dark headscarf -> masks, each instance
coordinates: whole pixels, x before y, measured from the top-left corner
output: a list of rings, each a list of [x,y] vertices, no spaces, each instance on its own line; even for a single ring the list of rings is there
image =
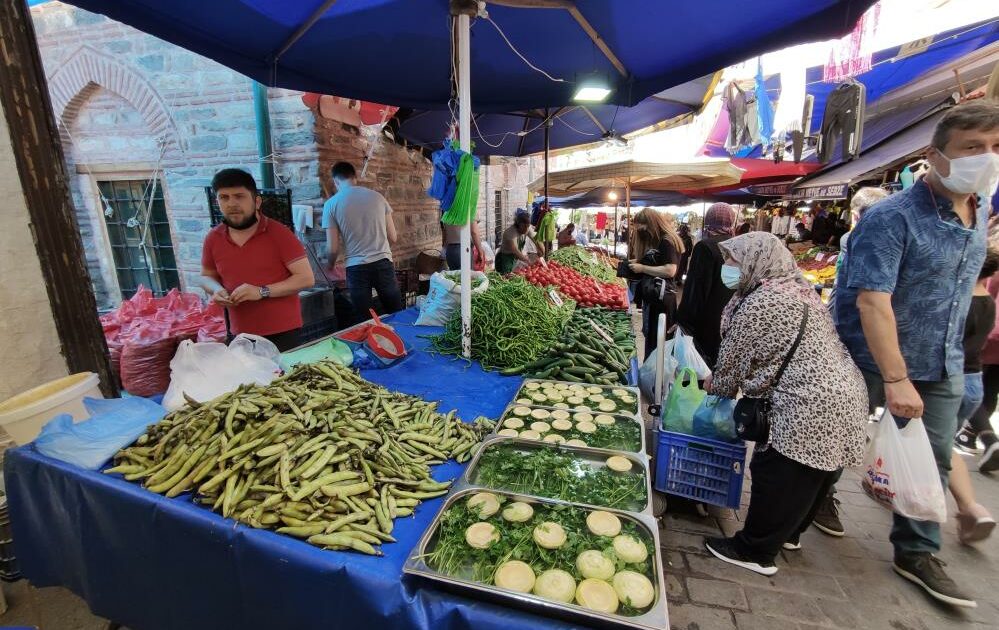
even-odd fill
[[[714,204],[707,209],[704,220],[704,237],[732,236],[734,232],[734,228],[737,216],[735,209],[730,205],[723,202],[719,202]]]

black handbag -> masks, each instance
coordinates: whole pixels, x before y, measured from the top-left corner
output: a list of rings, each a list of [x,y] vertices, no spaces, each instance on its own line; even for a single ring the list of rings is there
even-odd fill
[[[741,439],[758,443],[765,443],[769,442],[770,426],[769,414],[771,402],[770,396],[778,384],[791,359],[799,346],[804,334],[809,317],[808,306],[803,304],[804,312],[795,341],[786,355],[769,388],[770,393],[766,397],[756,398],[744,397],[738,400],[733,411],[733,416],[737,436]]]

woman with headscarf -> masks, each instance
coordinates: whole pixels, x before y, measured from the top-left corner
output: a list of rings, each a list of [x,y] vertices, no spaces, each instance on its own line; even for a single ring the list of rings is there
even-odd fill
[[[657,326],[659,315],[665,313],[668,328],[674,323],[676,307],[676,278],[681,255],[684,250],[683,243],[667,215],[647,207],[634,216],[628,245],[630,270],[636,276],[632,278],[636,283],[635,302],[642,307],[643,321],[643,333],[645,337],[645,352],[643,359],[648,357],[657,345]]]
[[[719,275],[724,259],[718,244],[732,237],[737,214],[734,208],[726,203],[716,203],[707,210],[704,217],[703,238],[693,246],[682,298],[677,311],[676,321],[692,337],[698,350],[708,366],[713,366],[716,360],[721,339],[720,324],[723,310],[734,292],[723,284]]]
[[[862,376],[837,336],[829,315],[780,239],[770,234],[755,232],[728,240],[718,245],[726,259],[720,273],[724,283],[736,291],[722,317],[722,341],[715,370],[707,386],[713,394],[734,398],[740,391],[747,397],[768,399],[770,428],[766,439],[757,443],[750,468],[753,481],[750,504],[743,529],[730,538],[709,538],[706,548],[719,559],[767,576],[778,572],[773,560],[780,549],[800,549],[799,536],[809,524],[836,477],[837,469],[862,464],[868,411],[867,393]],[[788,363],[778,381],[777,375],[786,358]]]

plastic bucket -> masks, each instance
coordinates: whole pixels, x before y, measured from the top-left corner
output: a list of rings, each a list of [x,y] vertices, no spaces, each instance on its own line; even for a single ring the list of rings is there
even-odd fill
[[[0,424],[17,444],[22,445],[32,441],[39,433],[44,424],[59,414],[66,413],[71,415],[76,422],[90,417],[83,405],[83,397],[103,398],[99,386],[99,377],[93,372],[81,372],[49,382],[14,396],[0,404]]]

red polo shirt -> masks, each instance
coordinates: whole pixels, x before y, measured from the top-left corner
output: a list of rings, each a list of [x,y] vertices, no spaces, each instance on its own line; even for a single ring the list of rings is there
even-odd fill
[[[202,260],[203,267],[216,270],[221,278],[221,284],[230,293],[244,283],[258,286],[271,285],[291,277],[287,266],[305,256],[304,248],[292,231],[283,225],[261,215],[256,232],[241,246],[234,243],[225,224],[220,224],[211,230],[204,241]],[[228,308],[232,334],[247,333],[261,335],[275,334],[302,327],[303,323],[298,293],[289,296],[266,298]]]

